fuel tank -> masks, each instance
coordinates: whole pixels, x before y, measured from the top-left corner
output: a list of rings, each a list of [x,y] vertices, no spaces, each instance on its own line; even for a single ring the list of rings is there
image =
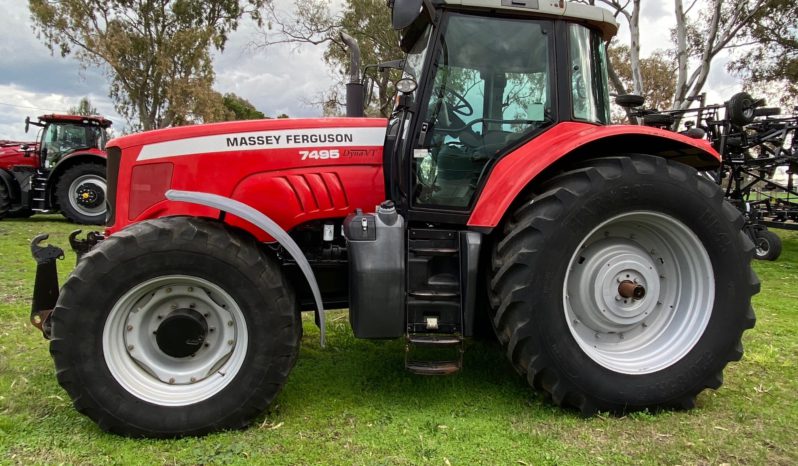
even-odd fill
[[[271,218],[287,231],[307,221],[344,217],[358,208],[371,212],[385,197],[382,161],[387,120],[366,118],[324,118],[320,119],[289,119],[242,121],[182,127],[146,132],[113,139],[108,144],[108,197],[112,208],[106,233],[111,234],[130,224],[147,219],[177,215],[219,217],[219,212],[209,208],[165,200],[164,193],[169,189],[205,192],[228,197],[250,205]],[[269,240],[262,232],[235,218],[226,218],[228,222],[246,229],[263,241]]]

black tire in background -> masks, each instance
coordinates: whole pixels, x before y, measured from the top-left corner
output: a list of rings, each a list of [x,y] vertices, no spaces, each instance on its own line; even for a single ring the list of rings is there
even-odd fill
[[[55,197],[59,208],[63,216],[74,223],[82,224],[101,225],[105,223],[106,211],[105,199],[106,193],[106,169],[104,164],[92,162],[77,164],[65,170],[58,180],[55,189]]]
[[[494,247],[490,288],[493,325],[511,363],[533,387],[547,391],[557,405],[578,407],[585,416],[600,411],[623,412],[664,407],[691,408],[701,390],[720,387],[724,366],[742,357],[741,334],[755,323],[750,297],[759,291],[759,282],[750,267],[753,245],[741,231],[743,220],[739,211],[725,201],[719,186],[697,175],[693,168],[657,157],[636,155],[589,160],[582,166],[555,177],[521,202],[506,222]],[[682,310],[704,324],[695,327],[682,318],[680,326],[667,323],[670,317],[677,323]],[[637,298],[621,296],[621,282],[629,283]],[[683,245],[712,263],[678,252]],[[702,271],[711,269],[711,280],[701,280]],[[617,279],[607,271],[622,266]],[[637,277],[643,287],[639,297],[636,292]],[[684,293],[680,288],[692,288],[696,293]],[[645,242],[662,243],[656,249]],[[689,307],[694,301],[705,305]]]
[[[92,419],[104,430],[127,436],[176,437],[245,427],[268,406],[282,388],[298,354],[302,328],[293,293],[278,264],[262,252],[254,238],[215,221],[184,217],[172,217],[138,223],[108,238],[84,256],[63,287],[52,318],[52,340],[50,348],[60,385],[68,392],[77,410]],[[185,332],[204,327],[204,333],[185,336]],[[186,373],[201,368],[189,381]]]
[[[755,258],[761,260],[776,261],[782,252],[782,242],[780,237],[774,233],[766,229],[759,229],[755,231]]]
[[[11,205],[10,198],[7,188],[4,183],[0,181],[0,220],[6,217],[9,211]]]
[[[755,101],[747,92],[741,92],[732,96],[732,97],[727,103],[727,118],[734,124],[738,126],[744,126],[752,122],[756,116],[755,109]]]

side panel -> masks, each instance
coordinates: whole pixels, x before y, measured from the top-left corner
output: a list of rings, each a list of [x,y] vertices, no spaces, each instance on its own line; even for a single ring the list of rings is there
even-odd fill
[[[624,153],[643,153],[675,159],[700,168],[714,168],[719,165],[721,157],[711,146],[708,141],[689,138],[676,133],[649,127],[621,125],[599,126],[584,123],[566,122],[557,125],[501,159],[492,170],[468,221],[470,227],[492,228],[498,225],[507,210],[518,195],[532,180],[556,162],[571,154],[584,158]]]
[[[116,192],[114,224],[106,231],[110,234],[130,224],[150,218],[175,215],[218,216],[218,210],[201,206],[166,200],[162,193],[167,189],[205,192],[231,198],[253,207],[271,218],[287,231],[307,221],[328,218],[342,218],[358,207],[371,212],[385,196],[382,168],[382,147],[385,131],[385,119],[321,119],[317,120],[269,120],[205,126],[205,132],[197,131],[198,127],[152,132],[113,140],[108,147],[123,146]],[[171,165],[171,180],[167,182],[137,176],[134,168],[148,165]],[[226,221],[249,231],[261,241],[272,240],[259,229],[253,228],[248,222],[229,216]],[[140,197],[147,197],[146,208],[131,209],[131,205],[141,206]],[[169,134],[179,139],[169,139]]]
[[[35,156],[36,150],[38,150],[38,145],[35,143],[29,143],[30,152],[28,152],[29,156],[25,157],[25,152],[20,150],[20,144],[10,145],[0,145],[0,169],[4,169],[9,171],[16,166],[26,166],[36,168],[38,168],[38,157]]]

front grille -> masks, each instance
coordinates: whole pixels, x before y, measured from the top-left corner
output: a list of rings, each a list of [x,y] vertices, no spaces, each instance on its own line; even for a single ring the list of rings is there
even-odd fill
[[[106,226],[111,226],[115,223],[116,207],[116,198],[119,172],[119,168],[121,160],[121,148],[114,146],[107,149],[106,182],[107,186],[106,199],[107,208],[106,221]]]

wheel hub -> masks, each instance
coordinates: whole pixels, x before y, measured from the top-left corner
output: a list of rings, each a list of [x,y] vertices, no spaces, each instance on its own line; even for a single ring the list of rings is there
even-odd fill
[[[165,318],[156,331],[156,339],[158,347],[168,355],[177,358],[183,358],[194,355],[202,346],[208,333],[208,325],[204,317],[198,312],[191,309],[178,309]]]
[[[578,262],[572,271],[573,275],[569,283],[569,298],[578,319],[600,333],[619,334],[641,324],[653,312],[656,305],[656,298],[645,299],[649,296],[657,296],[660,286],[660,278],[650,254],[633,241],[622,238],[606,238],[592,244],[581,252]]]
[[[193,403],[207,398],[222,389],[242,366],[246,353],[248,336],[242,312],[232,297],[219,287],[203,279],[187,275],[172,275],[155,278],[134,286],[118,301],[110,312],[103,333],[103,351],[109,369],[117,381],[130,392],[142,399],[163,405],[178,406]]]
[[[95,208],[101,205],[104,201],[104,193],[100,187],[92,183],[86,183],[79,185],[75,192],[75,198],[77,203],[81,206],[88,208]]]
[[[714,285],[712,265],[705,248],[695,234],[678,220],[658,212],[638,211],[617,216],[605,221],[586,236],[573,255],[565,279],[563,302],[568,325],[572,335],[583,351],[598,364],[615,371],[630,374],[650,373],[672,365],[690,351],[700,338],[710,318],[714,297]]]

